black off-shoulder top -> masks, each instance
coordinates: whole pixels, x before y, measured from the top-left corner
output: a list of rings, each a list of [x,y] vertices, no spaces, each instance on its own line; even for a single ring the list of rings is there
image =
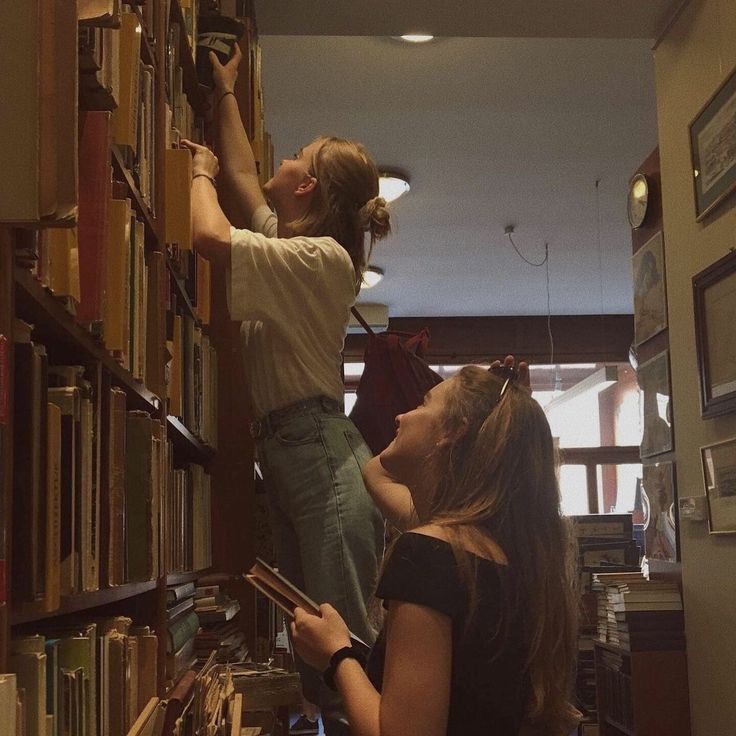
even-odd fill
[[[417,533],[402,534],[394,545],[378,586],[377,596],[384,600],[384,607],[388,609],[393,601],[409,602],[428,607],[447,615],[452,621],[452,673],[447,736],[470,736],[477,733],[486,736],[518,736],[529,693],[529,682],[524,670],[525,647],[521,623],[518,619],[499,629],[505,581],[513,571],[490,560],[472,555],[478,590],[478,604],[467,628],[468,595],[451,546],[443,540]],[[385,639],[382,631],[370,655],[366,669],[371,682],[381,691],[385,654]]]

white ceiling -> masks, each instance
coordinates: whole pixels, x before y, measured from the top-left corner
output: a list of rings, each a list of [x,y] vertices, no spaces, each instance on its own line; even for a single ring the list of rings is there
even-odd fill
[[[412,190],[394,204],[395,234],[376,248],[372,262],[386,270],[386,279],[360,299],[388,303],[390,316],[544,315],[547,311],[546,269],[529,266],[516,255],[504,233],[504,226],[514,224],[516,245],[529,260],[540,261],[549,242],[550,307],[553,314],[631,313],[630,234],[625,211],[626,181],[657,143],[651,42],[677,3],[660,0],[538,0],[526,2],[467,2],[459,4],[406,0],[401,3],[336,1],[266,3],[256,2],[262,49],[266,124],[273,137],[279,161],[319,134],[347,135],[363,141],[379,164],[398,167],[410,173]],[[424,45],[406,45],[382,34],[440,29],[452,35]]]

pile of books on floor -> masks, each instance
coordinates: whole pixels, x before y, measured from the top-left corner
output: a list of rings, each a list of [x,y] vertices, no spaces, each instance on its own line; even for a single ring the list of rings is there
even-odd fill
[[[197,658],[194,651],[195,637],[201,626],[194,602],[195,584],[190,582],[167,586],[167,640],[166,673],[167,679],[174,681],[178,680],[182,673],[194,665]]]
[[[214,650],[215,654],[215,661],[222,663],[244,661],[249,653],[245,639],[245,635],[233,619],[240,609],[239,601],[230,598],[218,585],[196,587],[194,594],[194,609],[198,616],[201,628],[194,641],[194,652],[200,662],[205,661]]]
[[[593,586],[598,595],[598,612],[597,639],[615,645],[631,652],[658,650],[681,650],[685,648],[684,619],[681,592],[674,582],[647,579],[641,572],[601,573],[594,575]]]

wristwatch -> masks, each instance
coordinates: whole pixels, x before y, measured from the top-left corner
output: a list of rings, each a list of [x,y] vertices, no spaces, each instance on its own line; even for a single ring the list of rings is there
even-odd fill
[[[322,675],[324,683],[333,690],[337,690],[334,680],[337,667],[344,659],[356,659],[364,669],[366,663],[366,659],[363,653],[357,648],[351,645],[342,648],[334,652],[330,659],[329,665]]]

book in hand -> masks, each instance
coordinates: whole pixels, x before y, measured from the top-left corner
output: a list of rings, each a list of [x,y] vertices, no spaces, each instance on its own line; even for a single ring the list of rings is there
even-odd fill
[[[299,607],[312,615],[321,616],[319,605],[277,571],[261,559],[256,557],[256,562],[244,576],[246,580],[267,597],[285,613],[290,618],[294,618],[294,608]],[[350,631],[351,644],[362,651],[366,656],[370,650],[370,646]]]

